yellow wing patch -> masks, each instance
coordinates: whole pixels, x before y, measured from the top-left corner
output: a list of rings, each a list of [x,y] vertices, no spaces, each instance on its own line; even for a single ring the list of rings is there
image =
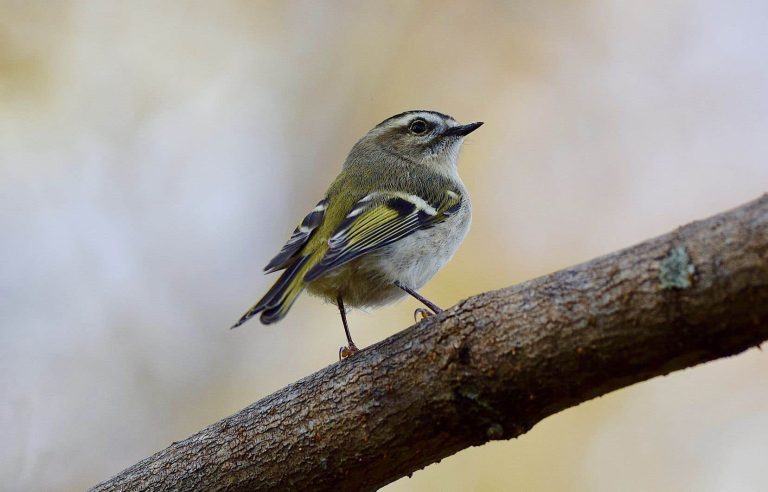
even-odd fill
[[[340,266],[362,255],[385,246],[403,238],[418,230],[430,227],[443,219],[452,213],[457,199],[460,205],[460,197],[452,192],[446,192],[439,203],[434,205],[415,195],[389,192],[382,192],[369,195],[356,204],[328,241],[328,249],[323,258],[307,272],[303,280],[310,281],[330,270]]]

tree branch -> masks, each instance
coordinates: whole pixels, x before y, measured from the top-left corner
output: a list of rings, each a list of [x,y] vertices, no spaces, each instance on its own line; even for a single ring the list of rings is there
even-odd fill
[[[124,490],[363,490],[377,488],[467,447],[521,435],[545,417],[605,393],[660,375],[743,351],[768,339],[768,194],[744,206],[615,253],[519,285],[478,295],[358,353],[352,358],[329,366],[275,393],[144,460],[92,489],[100,491]]]

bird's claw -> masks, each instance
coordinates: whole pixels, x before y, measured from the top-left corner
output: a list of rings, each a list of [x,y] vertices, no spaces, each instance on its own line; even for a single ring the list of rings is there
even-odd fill
[[[348,346],[340,347],[339,352],[339,359],[340,361],[349,357],[360,351],[353,343]]]
[[[425,308],[417,308],[414,312],[414,320],[417,322],[423,321],[422,320],[434,315],[434,313],[429,310]]]

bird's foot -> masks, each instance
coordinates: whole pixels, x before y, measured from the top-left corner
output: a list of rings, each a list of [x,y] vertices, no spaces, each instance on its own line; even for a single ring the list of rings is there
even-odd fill
[[[425,308],[417,308],[414,312],[414,321],[419,322],[423,320],[436,314],[429,310]]]
[[[347,346],[340,347],[339,352],[339,359],[340,361],[349,357],[350,357],[360,351],[353,343]]]

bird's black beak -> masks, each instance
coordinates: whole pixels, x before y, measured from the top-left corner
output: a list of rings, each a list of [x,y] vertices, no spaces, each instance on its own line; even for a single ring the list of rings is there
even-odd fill
[[[483,125],[483,122],[475,122],[468,124],[464,125],[460,125],[452,127],[443,132],[443,136],[458,136],[463,137],[469,134],[474,131],[478,128]]]

